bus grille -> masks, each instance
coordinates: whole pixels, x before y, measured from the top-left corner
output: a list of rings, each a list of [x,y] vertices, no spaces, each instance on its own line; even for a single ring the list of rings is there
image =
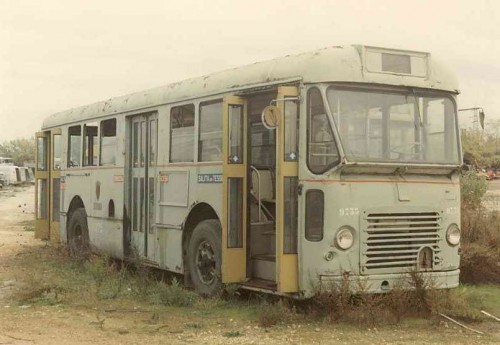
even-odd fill
[[[440,223],[441,218],[438,213],[432,212],[424,213],[373,213],[366,216],[364,224],[365,230],[363,243],[362,268],[363,273],[367,273],[380,270],[387,272],[404,272],[417,266],[418,254],[423,247],[428,247],[432,250],[434,263],[439,262],[439,243],[440,239],[439,235]]]

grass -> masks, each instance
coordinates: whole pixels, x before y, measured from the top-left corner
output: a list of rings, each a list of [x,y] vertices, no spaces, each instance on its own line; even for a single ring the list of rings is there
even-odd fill
[[[424,290],[426,282],[414,282],[423,290],[410,292],[396,289],[391,293],[382,295],[354,294],[346,288],[341,286],[312,300],[299,302],[265,295],[257,295],[237,290],[235,286],[230,286],[224,295],[217,298],[203,298],[184,288],[174,276],[162,280],[156,271],[133,264],[125,264],[103,257],[93,256],[87,263],[71,259],[64,248],[50,245],[27,249],[11,259],[18,279],[25,282],[13,298],[19,306],[28,304],[38,308],[54,308],[75,314],[79,310],[86,310],[95,316],[90,321],[96,331],[108,331],[114,327],[119,334],[158,333],[187,336],[192,333],[196,336],[210,332],[224,338],[239,338],[248,340],[257,334],[268,332],[275,334],[295,332],[303,343],[313,339],[328,341],[324,336],[325,332],[333,334],[339,341],[353,339],[360,343],[374,342],[373,328],[391,340],[395,332],[405,339],[411,341],[447,340],[442,334],[443,320],[435,315],[439,311],[477,327],[486,327],[480,322],[487,320],[479,311],[485,310],[495,315],[500,315],[500,302],[496,298],[500,293],[500,287],[496,285],[475,286],[465,285],[450,291]],[[456,342],[463,340],[459,336],[451,331],[446,334]],[[110,316],[119,312],[121,325]],[[127,318],[135,320],[123,326]],[[8,312],[4,307],[0,314]],[[407,333],[414,334],[412,339]]]

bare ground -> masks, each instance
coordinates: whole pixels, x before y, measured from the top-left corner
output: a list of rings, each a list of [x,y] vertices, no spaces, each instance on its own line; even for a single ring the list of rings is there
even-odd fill
[[[255,312],[247,308],[229,307],[223,310],[210,308],[164,307],[156,309],[149,304],[129,299],[105,300],[89,304],[84,300],[66,301],[60,304],[46,305],[38,303],[20,303],[13,296],[33,288],[37,281],[34,276],[49,274],[49,268],[44,266],[48,246],[43,242],[34,239],[28,224],[33,217],[33,186],[16,190],[0,192],[0,344],[175,344],[396,344],[425,344],[429,343],[466,344],[478,344],[497,343],[499,339],[500,324],[487,321],[473,326],[484,331],[487,335],[479,335],[457,327],[446,321],[410,320],[399,325],[372,328],[303,319],[293,323],[266,328],[260,327]]]

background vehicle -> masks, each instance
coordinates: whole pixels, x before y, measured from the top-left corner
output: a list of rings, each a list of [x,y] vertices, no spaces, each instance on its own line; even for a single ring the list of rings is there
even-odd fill
[[[411,270],[417,270],[443,288],[458,286],[460,229],[459,180],[461,153],[456,112],[457,83],[452,75],[428,53],[361,46],[341,46],[250,65],[58,113],[46,119],[37,138],[37,185],[36,237],[67,242],[74,252],[89,246],[120,259],[138,254],[146,264],[186,275],[199,293],[210,295],[216,293],[223,283],[237,283],[245,288],[298,297],[310,297],[319,287],[348,277],[354,284],[363,280],[371,292],[388,291]]]
[[[5,176],[6,184],[7,185],[17,185],[21,183],[21,179],[19,169],[18,167],[11,165],[0,165],[0,172],[3,172]]]
[[[11,158],[4,157],[0,157],[0,165],[14,165],[13,159]]]

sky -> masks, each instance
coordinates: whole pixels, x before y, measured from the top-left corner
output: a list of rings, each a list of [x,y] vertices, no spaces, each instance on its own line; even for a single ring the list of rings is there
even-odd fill
[[[460,83],[459,108],[482,107],[486,114],[486,123],[500,120],[500,1],[492,0],[419,0],[361,0],[355,1],[333,0],[256,0],[248,1],[226,0],[139,1],[125,0],[0,0],[0,142],[33,135],[41,126],[43,119],[55,112],[237,66],[334,45],[363,44],[393,48],[426,51],[446,62],[456,73]],[[459,118],[464,126],[469,125],[473,112],[459,112]]]

